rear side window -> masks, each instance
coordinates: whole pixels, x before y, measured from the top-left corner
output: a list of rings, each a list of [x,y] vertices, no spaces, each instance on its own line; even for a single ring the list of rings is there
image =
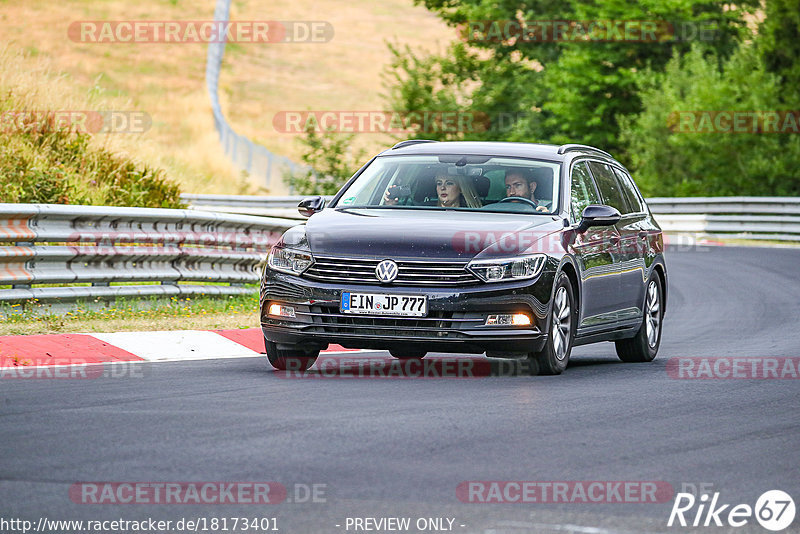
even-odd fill
[[[602,163],[591,161],[589,166],[594,177],[604,203],[617,209],[621,214],[630,213],[630,209],[625,200],[621,185],[616,176],[609,165]]]
[[[615,167],[613,169],[619,180],[622,185],[622,189],[628,204],[633,212],[637,213],[645,211],[642,202],[631,177],[625,172]]]
[[[571,181],[571,213],[573,222],[577,222],[581,220],[583,209],[590,204],[600,204],[601,202],[593,183],[587,166],[585,162],[580,162],[573,166]]]

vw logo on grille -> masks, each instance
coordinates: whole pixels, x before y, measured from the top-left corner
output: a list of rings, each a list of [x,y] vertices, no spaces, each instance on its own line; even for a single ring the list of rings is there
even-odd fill
[[[386,259],[380,262],[375,269],[375,274],[378,280],[384,283],[389,283],[396,279],[398,272],[398,266],[394,261]]]

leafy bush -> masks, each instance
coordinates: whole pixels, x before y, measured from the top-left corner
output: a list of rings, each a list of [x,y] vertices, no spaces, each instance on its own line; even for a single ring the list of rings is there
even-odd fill
[[[640,94],[644,109],[637,117],[622,122],[622,139],[627,145],[632,169],[644,194],[650,196],[714,196],[736,195],[775,196],[800,194],[800,136],[796,133],[728,133],[716,131],[686,132],[676,122],[676,113],[703,111],[745,111],[797,110],[800,99],[795,93],[794,102],[787,102],[778,77],[766,70],[755,46],[743,43],[721,67],[715,55],[704,55],[697,47],[684,57],[675,56],[667,65],[664,73],[648,72],[640,80]]]
[[[416,57],[411,50],[393,48],[394,57],[388,77],[389,105],[395,110],[454,110],[484,113],[492,120],[492,128],[483,132],[466,132],[462,137],[472,140],[483,140],[560,143],[571,142],[591,144],[613,152],[623,158],[625,147],[619,141],[619,119],[638,114],[643,108],[635,87],[640,72],[648,68],[661,72],[674,52],[688,53],[691,39],[700,40],[703,47],[724,59],[732,52],[741,38],[747,38],[745,17],[760,4],[755,0],[737,1],[735,9],[714,0],[644,0],[640,2],[550,2],[543,0],[529,0],[525,2],[488,2],[484,0],[418,0],[452,27],[468,27],[470,21],[515,21],[670,21],[713,32],[713,40],[677,33],[674,39],[665,32],[659,42],[597,41],[593,42],[547,39],[490,38],[488,32],[470,40],[451,44],[445,53]],[[458,138],[454,135],[435,136],[420,133],[417,137]]]
[[[51,117],[32,115],[21,124],[4,124],[3,141],[0,145],[0,202],[78,204],[120,206],[177,208],[182,206],[179,186],[167,179],[163,170],[137,164],[125,157],[112,153],[108,148],[93,146],[90,135],[57,126]],[[13,93],[0,96],[0,110],[18,110]]]

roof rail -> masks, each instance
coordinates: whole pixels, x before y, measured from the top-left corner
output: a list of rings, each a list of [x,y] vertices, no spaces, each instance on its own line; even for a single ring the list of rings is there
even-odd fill
[[[602,150],[591,146],[579,144],[565,144],[560,146],[557,153],[562,154],[572,151],[580,151],[595,152],[607,157],[614,159],[611,154]]]
[[[434,140],[416,139],[411,139],[409,140],[405,140],[398,143],[392,147],[392,150],[412,145],[416,144],[425,143],[431,143],[438,142]]]

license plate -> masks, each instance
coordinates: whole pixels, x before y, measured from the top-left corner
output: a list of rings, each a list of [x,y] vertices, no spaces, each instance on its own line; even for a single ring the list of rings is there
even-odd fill
[[[422,317],[427,316],[427,296],[421,296],[363,293],[342,292],[340,309],[342,313],[357,314],[384,315]]]

